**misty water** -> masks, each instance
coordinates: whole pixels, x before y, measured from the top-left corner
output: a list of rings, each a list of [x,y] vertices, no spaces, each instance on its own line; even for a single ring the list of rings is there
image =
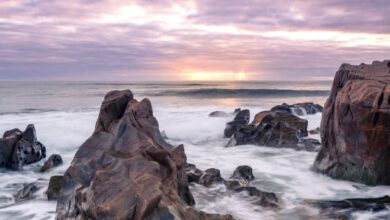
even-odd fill
[[[47,156],[56,153],[61,154],[64,160],[63,165],[46,173],[38,172],[44,161],[24,167],[23,171],[12,171],[0,170],[0,220],[17,219],[55,219],[56,202],[48,202],[45,193],[50,176],[63,174],[69,165],[77,149],[93,132],[100,104],[105,93],[111,90],[131,89],[138,100],[147,97],[152,101],[155,116],[159,122],[161,131],[165,131],[169,142],[174,145],[184,144],[189,163],[196,164],[200,169],[215,168],[220,169],[223,177],[229,177],[235,168],[240,165],[248,165],[253,168],[255,179],[252,184],[261,190],[274,192],[281,198],[282,208],[278,210],[271,210],[252,204],[250,198],[244,194],[227,192],[222,185],[214,185],[209,188],[193,185],[191,189],[196,201],[196,208],[213,213],[231,214],[237,219],[308,219],[306,213],[316,213],[316,210],[310,210],[301,203],[306,199],[325,199],[334,200],[358,197],[375,197],[390,195],[390,187],[382,186],[371,187],[346,181],[335,180],[309,170],[317,153],[287,149],[248,145],[226,148],[227,139],[223,138],[224,125],[233,118],[209,118],[208,113],[217,110],[231,112],[237,107],[250,109],[252,118],[258,112],[284,102],[291,103],[310,101],[323,105],[329,93],[331,82],[250,82],[220,83],[216,82],[204,83],[183,82],[179,83],[113,83],[91,82],[0,82],[0,133],[15,128],[23,129],[29,124],[35,124],[38,138],[47,148]],[[37,182],[42,187],[34,196],[33,200],[15,203],[13,196],[22,188],[23,183]],[[362,212],[353,214],[355,219],[386,219],[390,212]],[[309,130],[320,126],[321,114],[301,116],[309,121]],[[318,135],[311,136],[318,139]]]

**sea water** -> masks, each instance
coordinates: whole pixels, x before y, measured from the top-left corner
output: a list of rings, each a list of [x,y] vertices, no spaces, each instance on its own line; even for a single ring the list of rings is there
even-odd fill
[[[45,193],[50,176],[63,174],[69,165],[77,149],[93,132],[100,105],[104,96],[109,90],[132,89],[136,99],[149,98],[152,102],[155,116],[159,122],[161,131],[165,132],[172,145],[184,144],[189,163],[195,163],[200,169],[219,168],[223,177],[228,178],[238,165],[247,165],[252,166],[256,179],[251,183],[261,190],[274,192],[281,198],[282,208],[277,210],[270,210],[253,204],[250,197],[242,193],[228,192],[222,185],[215,185],[209,188],[193,185],[191,189],[196,201],[196,208],[213,213],[231,214],[237,219],[245,220],[256,219],[307,219],[302,202],[306,199],[320,199],[335,200],[359,197],[378,197],[390,194],[390,187],[382,186],[371,187],[346,181],[335,180],[310,170],[317,153],[264,146],[246,145],[226,148],[227,139],[223,138],[223,131],[226,123],[234,117],[220,118],[210,118],[207,114],[217,110],[231,112],[236,108],[250,108],[252,118],[257,113],[282,103],[293,103],[310,101],[323,105],[329,94],[331,81],[311,81],[309,82],[151,82],[146,83],[90,82],[0,82],[0,133],[13,128],[23,129],[29,124],[35,124],[38,139],[46,145],[48,156],[55,153],[60,154],[63,158],[65,164],[46,173],[38,172],[44,161],[24,167],[23,171],[15,171],[0,170],[0,220],[19,219],[55,219],[56,202],[48,201]],[[15,203],[14,196],[25,184],[36,182],[42,187],[31,200]],[[386,211],[377,213],[363,212],[354,214],[355,219],[386,219],[390,212]],[[320,126],[321,114],[301,116],[309,121],[309,129],[314,129]],[[311,136],[318,139],[318,135]]]

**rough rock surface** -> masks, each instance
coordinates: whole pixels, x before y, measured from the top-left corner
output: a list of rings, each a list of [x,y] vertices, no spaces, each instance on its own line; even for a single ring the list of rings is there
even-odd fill
[[[301,139],[308,135],[307,129],[308,121],[300,118],[290,113],[283,111],[264,111],[257,114],[253,122],[245,126],[242,126],[234,132],[227,146],[232,146],[248,144],[277,147],[285,147],[299,149],[305,148],[305,146],[300,146],[306,143]]]
[[[61,189],[62,188],[63,178],[64,180],[63,176],[52,176],[49,181],[49,183],[48,188],[46,192],[48,200],[57,200],[58,197]]]
[[[300,103],[289,105],[285,103],[276,106],[271,109],[271,111],[283,111],[294,114],[299,116],[309,114],[315,114],[323,111],[323,107],[321,105],[310,102],[306,102],[304,103]]]
[[[153,114],[151,103],[147,98],[139,102],[133,98],[131,91],[126,91],[112,91],[106,95],[101,107],[100,112],[93,135],[79,148],[70,166],[65,173],[57,204],[57,219],[102,219],[167,220],[180,219],[193,220],[197,219],[204,220],[232,219],[231,215],[213,215],[197,211],[190,206],[195,203],[189,190],[185,168],[186,164],[186,156],[182,145],[175,147],[165,142],[160,133],[158,123]]]
[[[342,179],[359,182],[371,185],[382,184],[390,184],[390,85],[390,60],[381,62],[377,61],[370,65],[363,64],[355,66],[347,64],[343,64],[337,72],[333,84],[330,96],[325,105],[322,117],[321,132],[322,145],[313,165],[314,170],[324,173],[334,178]]]
[[[230,138],[236,131],[245,126],[248,125],[250,118],[250,111],[247,109],[242,110],[240,109],[236,109],[237,111],[236,115],[233,121],[227,123],[224,131],[224,135],[226,138]]]
[[[33,194],[37,192],[40,188],[36,183],[30,183],[28,184],[24,184],[23,188],[19,191],[17,193],[15,196],[15,202],[19,202],[23,200],[27,200],[32,198]]]
[[[265,207],[275,208],[279,207],[279,200],[275,193],[262,191],[251,185],[250,181],[254,179],[251,167],[245,165],[237,167],[232,175],[229,179],[222,178],[219,170],[214,168],[208,169],[205,171],[198,169],[195,165],[191,164],[187,164],[186,169],[188,181],[190,183],[194,183],[202,185],[208,187],[214,184],[224,184],[228,190],[239,192],[245,192],[251,197],[256,198],[254,203]]]
[[[19,129],[15,129],[8,131],[4,133],[3,138],[0,138],[0,167],[5,167],[9,169],[16,170],[22,170],[23,166],[29,164],[36,162],[46,157],[46,149],[44,145],[37,141],[36,133],[34,125],[28,125],[25,131],[21,132]]]
[[[41,168],[40,171],[41,172],[45,172],[53,168],[61,165],[62,163],[63,165],[63,161],[61,156],[57,154],[54,154],[50,156]]]

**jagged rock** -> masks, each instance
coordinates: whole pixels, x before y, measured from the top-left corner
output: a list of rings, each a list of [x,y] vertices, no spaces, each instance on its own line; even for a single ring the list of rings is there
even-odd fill
[[[323,107],[321,105],[315,104],[311,102],[306,102],[304,103],[300,103],[289,105],[285,103],[276,106],[271,109],[271,111],[283,111],[294,114],[299,116],[307,114],[315,114],[323,111]]]
[[[320,128],[319,127],[315,128],[317,129],[309,130],[309,134],[313,135],[320,134]]]
[[[157,120],[154,116],[150,101],[146,98],[139,102],[133,98],[131,91],[112,91],[106,95],[101,107],[95,130],[92,135],[78,150],[70,166],[65,173],[61,190],[57,202],[57,220],[74,219],[116,219],[120,220],[129,219],[139,220],[144,219],[163,220],[161,219],[212,220],[232,219],[231,215],[213,215],[198,211],[191,207],[195,202],[189,189],[186,172],[186,156],[182,145],[175,147],[167,143],[161,136]]]
[[[358,198],[348,199],[337,201],[315,200],[306,200],[305,203],[309,205],[320,209],[320,215],[326,217],[335,219],[336,218],[352,219],[353,213],[361,211],[365,211],[378,212],[384,210],[389,210],[387,208],[390,204],[390,196],[383,196],[385,197],[373,198]]]
[[[41,168],[40,171],[41,172],[46,172],[48,170],[61,165],[62,163],[63,165],[63,161],[61,156],[57,154],[52,154],[54,155],[51,155]]]
[[[213,112],[212,112],[207,116],[212,117],[230,117],[233,115],[226,112],[220,111],[215,111]]]
[[[229,138],[238,130],[242,127],[247,125],[249,123],[250,117],[250,111],[247,109],[243,109],[245,110],[240,110],[236,115],[233,121],[227,123],[224,132],[224,136],[228,138]]]
[[[279,207],[279,201],[275,193],[268,192],[264,192],[259,190],[255,187],[250,185],[250,181],[254,179],[251,167],[245,165],[237,167],[231,177],[227,179],[222,178],[218,169],[212,168],[205,171],[199,170],[196,166],[192,164],[188,164],[186,168],[187,175],[188,181],[192,183],[196,183],[207,187],[213,184],[224,184],[228,190],[239,192],[245,192],[251,197],[255,197],[256,199],[254,203],[266,207],[270,207],[274,208]]]
[[[57,200],[58,196],[59,196],[60,190],[61,190],[64,178],[63,176],[52,176],[49,181],[49,183],[48,188],[46,192],[48,200]]]
[[[347,64],[343,64],[337,72],[333,84],[330,96],[325,105],[322,117],[321,130],[321,141],[322,145],[313,165],[314,170],[328,175],[334,178],[359,182],[371,185],[384,184],[390,184],[390,111],[390,77],[388,64],[390,60],[382,62],[377,62],[371,65],[361,65],[355,66]]]
[[[19,202],[23,200],[27,200],[32,198],[33,194],[37,192],[40,188],[36,183],[31,183],[29,184],[25,184],[23,188],[15,195],[15,202]]]
[[[242,127],[236,131],[234,133],[227,146],[234,146],[238,145],[251,144],[263,146],[281,147],[285,147],[298,149],[301,142],[301,138],[308,135],[307,128],[308,123],[307,120],[302,119],[290,113],[282,111],[264,111],[256,114],[254,121],[250,124]]]
[[[22,170],[23,166],[29,164],[36,162],[46,157],[46,149],[44,145],[37,141],[34,125],[28,125],[25,131],[21,132],[19,129],[15,129],[5,132],[3,136],[0,140],[0,167],[5,167],[9,169],[18,170]]]

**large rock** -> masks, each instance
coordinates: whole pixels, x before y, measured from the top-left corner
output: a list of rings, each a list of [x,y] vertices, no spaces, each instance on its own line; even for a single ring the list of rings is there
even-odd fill
[[[15,129],[8,131],[4,133],[3,138],[0,138],[0,167],[5,167],[9,169],[16,170],[22,170],[23,166],[29,164],[36,162],[46,157],[46,149],[44,145],[37,141],[36,133],[34,125],[28,125],[25,131],[22,133],[19,129]]]
[[[64,177],[62,176],[53,176],[51,177],[50,178],[48,188],[46,192],[48,200],[57,200],[58,197],[61,189],[62,187]]]
[[[322,118],[321,131],[322,146],[315,160],[313,168],[317,171],[324,173],[334,178],[342,179],[359,182],[372,185],[381,184],[390,184],[390,85],[389,61],[379,62],[377,61],[370,65],[363,64],[356,66],[345,64],[341,65],[335,76],[330,96],[325,105]]]
[[[182,145],[175,147],[165,142],[160,133],[158,123],[154,116],[150,101],[146,98],[139,102],[133,98],[132,92],[128,91],[112,91],[107,94],[102,104],[94,133],[78,150],[70,166],[65,173],[57,204],[57,220],[70,219],[132,219],[136,220],[147,219],[155,220],[184,219],[193,220],[197,219],[208,220],[232,219],[231,215],[212,215],[197,211],[190,206],[195,204],[193,198],[189,190],[185,168],[186,164],[186,156]]]
[[[301,140],[308,135],[307,129],[308,121],[300,118],[290,113],[283,111],[264,111],[256,114],[254,121],[250,124],[245,126],[241,126],[241,128],[235,131],[227,146],[234,146],[238,145],[251,144],[265,146],[294,148],[298,149],[303,148],[300,146],[306,144]]]
[[[229,138],[237,131],[241,128],[246,126],[247,125],[248,125],[250,118],[250,111],[247,109],[242,110],[240,109],[235,109],[238,111],[235,111],[236,115],[233,121],[227,123],[224,132],[224,137]]]
[[[53,154],[48,158],[42,167],[41,166],[40,172],[45,172],[53,168],[60,166],[62,163],[63,165],[63,161],[61,156],[57,154]]]
[[[315,114],[323,111],[323,107],[321,105],[310,102],[306,102],[304,103],[300,103],[289,105],[285,103],[276,106],[271,109],[271,111],[283,111],[294,114],[299,116],[309,114]]]

